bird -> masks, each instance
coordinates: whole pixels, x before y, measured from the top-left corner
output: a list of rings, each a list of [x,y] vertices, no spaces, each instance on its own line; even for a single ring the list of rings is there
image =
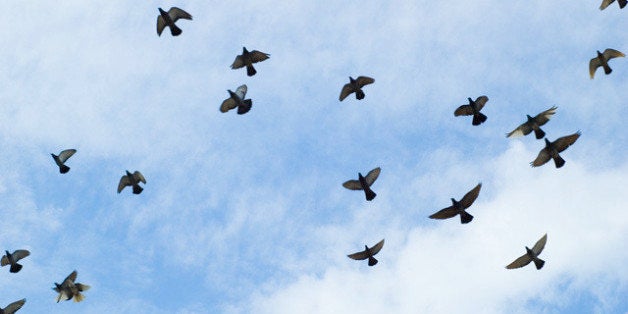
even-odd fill
[[[378,177],[381,171],[380,166],[368,172],[365,178],[361,173],[357,173],[359,174],[358,180],[349,180],[343,183],[344,187],[350,190],[363,190],[367,201],[370,201],[376,197],[376,193],[372,191],[370,187],[375,181]]]
[[[358,100],[364,99],[365,95],[362,89],[365,85],[374,83],[375,81],[374,79],[366,76],[358,76],[356,80],[349,76],[350,82],[344,85],[339,96],[339,100],[342,101],[350,94],[355,92],[356,96]]]
[[[252,105],[252,99],[244,99],[247,91],[247,85],[242,85],[237,88],[235,92],[228,90],[230,97],[223,101],[220,107],[220,111],[224,113],[228,112],[228,111],[237,107],[238,108],[237,113],[241,115],[247,113],[251,109]]]
[[[474,101],[470,98],[468,98],[469,104],[467,105],[462,105],[455,110],[454,115],[459,116],[465,115],[463,116],[473,115],[472,125],[479,125],[487,120],[487,116],[479,112],[484,106],[488,100],[488,96],[480,96]]]
[[[347,255],[350,258],[356,260],[361,260],[368,259],[368,264],[369,266],[373,266],[377,264],[378,260],[373,257],[375,255],[381,250],[384,244],[384,239],[382,239],[382,240],[372,247],[370,249],[369,247],[365,245],[365,250],[363,251]]]
[[[582,133],[579,131],[573,134],[559,138],[555,141],[551,142],[545,137],[545,142],[546,146],[539,153],[535,160],[531,162],[531,167],[537,167],[547,163],[550,159],[554,160],[556,168],[561,168],[565,164],[565,160],[558,154],[565,150],[570,146],[575,143]]]
[[[87,285],[79,283],[75,283],[77,276],[77,272],[75,269],[71,274],[67,276],[61,284],[54,282],[55,286],[53,290],[59,293],[57,300],[57,304],[61,299],[68,300],[74,298],[74,302],[80,302],[84,299],[84,295],[80,293],[87,290],[91,287]]]
[[[533,130],[537,139],[541,139],[545,137],[545,132],[539,127],[547,123],[555,112],[558,107],[554,106],[549,109],[537,114],[534,118],[528,115],[527,115],[527,121],[519,126],[514,130],[506,135],[506,137],[513,137],[524,136],[530,134]]]
[[[616,0],[603,0],[599,8],[601,10],[603,10],[615,1]],[[628,2],[628,0],[618,0],[618,2],[620,9],[623,9],[625,7]]]
[[[544,260],[537,258],[543,250],[547,240],[547,234],[546,234],[538,240],[532,249],[525,247],[526,253],[508,265],[507,264],[506,269],[512,269],[524,267],[533,261],[537,269],[538,270],[542,268],[545,262]]]
[[[51,155],[56,164],[59,166],[59,170],[61,174],[67,173],[70,169],[70,167],[69,167],[64,164],[70,157],[76,153],[76,149],[67,149],[62,151],[57,155],[51,153]]]
[[[160,8],[158,8],[160,14],[157,18],[157,32],[159,37],[167,25],[170,29],[172,36],[176,36],[181,35],[182,31],[179,27],[175,25],[175,22],[180,19],[185,19],[192,20],[192,16],[185,11],[179,8],[175,7],[171,7],[169,11],[167,12]]]
[[[25,303],[26,301],[26,299],[22,299],[11,303],[4,308],[0,308],[0,314],[12,314],[19,310]]]
[[[480,183],[470,191],[466,193],[462,199],[458,202],[453,198],[451,198],[452,206],[443,209],[428,217],[434,219],[447,219],[455,216],[459,214],[461,220],[461,224],[467,224],[473,220],[473,216],[465,211],[468,208],[472,205],[479,195],[482,184]]]
[[[589,64],[590,78],[593,79],[597,68],[602,66],[606,75],[611,74],[612,70],[608,64],[608,61],[613,58],[620,57],[625,57],[625,54],[615,49],[607,48],[602,54],[598,49],[596,57],[591,59]]]
[[[7,250],[5,250],[5,254],[0,260],[0,265],[3,266],[10,265],[10,272],[15,273],[19,272],[23,266],[17,262],[22,259],[30,255],[30,252],[27,250],[15,250],[12,254]]]
[[[247,67],[247,74],[250,78],[250,76],[254,76],[257,72],[253,66],[253,63],[261,62],[268,59],[270,55],[259,51],[255,50],[249,52],[244,46],[243,51],[241,55],[236,56],[235,60],[231,66],[232,69],[238,69],[243,67]]]
[[[119,193],[127,186],[133,186],[133,194],[139,194],[144,190],[139,184],[139,182],[146,184],[146,181],[143,175],[139,171],[135,171],[132,175],[127,169],[126,171],[126,175],[122,176],[119,183],[117,191]]]

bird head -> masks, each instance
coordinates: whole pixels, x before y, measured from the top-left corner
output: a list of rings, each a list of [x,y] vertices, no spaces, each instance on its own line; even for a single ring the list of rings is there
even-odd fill
[[[350,78],[350,83],[355,83],[355,79],[353,79],[350,75],[349,80]]]
[[[249,52],[244,46],[243,49],[243,54],[249,53]]]
[[[158,9],[161,15],[162,14],[167,14],[167,12],[165,12],[162,8],[158,8]]]
[[[529,255],[534,256],[534,254],[532,250],[526,246],[525,249],[526,247],[526,253]]]
[[[127,170],[124,171],[126,171],[126,175],[130,177],[134,176]]]
[[[544,139],[545,141],[546,147],[550,147],[551,145],[550,141],[546,138]]]
[[[473,98],[468,97],[468,101],[471,106],[474,102],[472,99]]]
[[[532,121],[533,119],[530,115],[526,115],[526,116],[528,120],[528,121]]]

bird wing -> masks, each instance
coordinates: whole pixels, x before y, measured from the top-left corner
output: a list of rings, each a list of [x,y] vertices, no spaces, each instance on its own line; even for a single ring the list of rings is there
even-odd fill
[[[454,113],[455,116],[460,116],[465,115],[463,116],[473,115],[473,110],[471,106],[472,105],[462,105],[456,109]]]
[[[384,243],[384,239],[382,239],[382,240],[372,247],[370,249],[372,255],[376,255],[383,247]]]
[[[532,163],[531,161],[531,166],[533,167],[537,167],[542,165],[548,162],[551,158],[551,156],[547,148],[543,148],[539,153],[535,160]]]
[[[344,85],[341,91],[339,98],[340,101],[344,100],[346,97],[355,91],[350,83],[348,83]]]
[[[374,83],[375,81],[374,79],[369,77],[364,76],[360,76],[356,79],[356,83],[360,88],[366,85]]]
[[[138,171],[135,171],[133,174],[134,179],[142,182],[145,184],[146,184],[146,180],[144,176]]]
[[[539,126],[546,124],[555,113],[555,112],[557,108],[556,106],[551,107],[551,108],[540,113],[535,116],[534,119]]]
[[[161,35],[166,25],[166,23],[164,19],[161,15],[158,15],[157,20],[157,31],[158,35]]]
[[[244,59],[243,61],[242,55],[238,55],[235,59],[231,66],[232,69],[237,69],[241,68],[245,66]]]
[[[458,211],[452,206],[445,208],[429,216],[429,218],[436,219],[446,219],[451,218],[457,215]]]
[[[15,250],[12,255],[15,261],[17,261],[26,257],[30,255],[30,252],[27,250]]]
[[[235,93],[240,99],[244,100],[247,92],[247,88],[246,84],[243,84],[236,89]]]
[[[132,185],[131,184],[130,178],[129,178],[125,175],[126,176],[122,176],[119,183],[117,191],[119,194],[124,188],[124,187]]]
[[[346,255],[350,258],[356,260],[363,260],[369,258],[371,255],[365,250],[366,251],[357,252],[352,254]]]
[[[593,80],[596,69],[601,66],[601,62],[598,57],[595,57],[590,60],[589,66],[590,78]]]
[[[480,183],[470,191],[466,193],[462,199],[460,201],[460,205],[465,209],[471,206],[475,200],[476,200],[479,195],[482,184]]]
[[[0,260],[0,266],[5,266],[9,264],[10,264],[10,263],[7,256],[5,255],[4,254]]]
[[[256,50],[252,50],[254,51],[251,51],[249,57],[250,55],[251,62],[254,63],[260,62],[269,59],[269,58],[270,55]]]
[[[609,48],[607,48],[603,53],[604,58],[607,60],[618,57],[625,57],[625,54],[617,50]]]
[[[237,107],[237,105],[236,101],[232,98],[227,98],[229,99],[224,100],[220,107],[220,111],[224,113],[228,112],[228,111],[233,109]]]
[[[61,162],[64,162],[76,153],[76,149],[67,149],[62,151],[61,151],[58,157]]]
[[[27,299],[21,299],[10,304],[5,308],[4,309],[3,313],[9,314],[13,314],[14,313],[18,310],[25,304],[26,300]]]
[[[525,122],[509,133],[507,133],[506,137],[510,138],[511,137],[517,137],[526,135],[532,132],[532,128],[529,124],[528,122]]]
[[[378,167],[369,172],[366,176],[365,179],[366,183],[370,186],[375,182],[379,175],[381,171],[381,169],[382,168]]]
[[[575,133],[570,135],[559,138],[554,142],[553,143],[559,153],[565,150],[570,146],[575,143],[581,134],[581,132],[579,131]]]
[[[75,281],[77,277],[77,272],[75,269],[71,274],[66,277],[62,283],[62,285],[66,285],[67,286],[69,284],[73,284]]]
[[[172,20],[174,22],[175,22],[179,19],[185,19],[192,20],[192,16],[190,14],[183,10],[179,8],[175,7],[171,7],[171,8],[168,12],[168,14]]]
[[[351,190],[362,190],[362,187],[359,181],[357,180],[349,180],[344,183],[343,182],[343,187],[344,187]]]
[[[543,250],[547,240],[547,234],[546,234],[541,238],[539,239],[531,250],[535,253],[534,254],[538,256],[542,251]]]
[[[85,284],[77,283],[74,285],[77,287],[78,291],[86,291],[90,289],[92,287],[90,286]]]
[[[508,269],[514,269],[523,267],[529,264],[532,260],[527,254],[524,254],[524,255],[518,258],[510,264],[505,267]]]
[[[599,8],[600,10],[604,10],[607,7],[613,2],[616,0],[603,0]]]
[[[475,102],[477,106],[477,110],[480,111],[485,105],[488,100],[489,100],[487,96],[479,96],[476,100]]]

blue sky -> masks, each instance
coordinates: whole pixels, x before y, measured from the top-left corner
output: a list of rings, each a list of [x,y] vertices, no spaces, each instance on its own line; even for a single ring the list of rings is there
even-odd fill
[[[424,313],[575,313],[626,313],[628,306],[628,251],[628,217],[623,197],[628,181],[628,134],[623,130],[628,112],[628,62],[624,57],[610,61],[614,73],[589,79],[588,63],[598,49],[613,48],[627,53],[626,12],[614,4],[600,12],[598,2],[548,1],[509,2],[488,0],[460,2],[408,1],[291,1],[182,2],[68,1],[56,4],[17,0],[3,5],[5,27],[0,28],[0,142],[6,161],[0,164],[0,232],[4,249],[30,249],[22,271],[12,275],[3,267],[0,307],[25,297],[24,313]],[[544,128],[550,140],[582,130],[582,137],[562,155],[567,162],[563,168],[529,166],[544,144],[531,136],[508,140],[504,135],[532,116],[556,104],[558,111]],[[472,208],[473,222],[462,226],[457,219],[437,222],[426,217],[460,198],[480,181],[484,187]],[[54,285],[76,268],[79,282],[91,285],[84,302],[55,303]],[[194,21],[181,20],[182,36],[156,35],[157,8],[179,7],[192,14]],[[503,269],[544,234],[548,233],[544,268]],[[341,183],[378,166],[383,169],[372,189],[379,195],[369,203],[361,193],[344,189]],[[217,111],[222,101],[241,84],[246,84],[254,107],[244,116]],[[455,108],[480,95],[488,95],[486,124],[472,127],[470,117],[453,117]],[[271,54],[270,59],[256,65],[258,75],[247,77],[244,69],[233,70],[229,67],[244,46]],[[339,103],[338,94],[350,75],[375,77],[375,83],[365,87],[366,98],[358,102],[353,95]],[[147,180],[143,194],[116,193],[117,183],[126,170],[142,172]],[[345,256],[382,239],[387,239],[374,268]],[[67,162],[72,171],[62,176],[49,154],[73,147],[79,151]]]

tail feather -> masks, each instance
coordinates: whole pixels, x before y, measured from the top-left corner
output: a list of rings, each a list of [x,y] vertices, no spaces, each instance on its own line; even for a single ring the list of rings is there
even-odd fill
[[[366,200],[369,201],[373,200],[376,196],[377,194],[373,191],[370,189],[366,189],[365,192]]]
[[[622,9],[628,4],[628,0],[618,0],[618,1],[620,8],[621,9]]]
[[[611,73],[612,71],[613,70],[609,67],[611,66],[605,65],[603,66],[604,70],[606,75],[607,73],[607,75]]]
[[[356,93],[356,97],[359,101],[360,100],[365,98],[365,93],[361,90],[357,90]]]
[[[79,302],[83,301],[85,297],[84,296],[82,293],[78,292],[78,293],[74,295],[74,302]]]
[[[248,65],[246,66],[247,70],[247,75],[250,76],[254,76],[257,72],[255,68],[254,69],[253,65]]]
[[[241,115],[246,113],[249,112],[252,106],[252,101],[251,99],[247,99],[243,101],[243,105],[238,106],[237,114],[239,114]]]
[[[140,194],[143,190],[143,188],[137,184],[135,185],[133,185],[133,193],[136,194]]]
[[[12,273],[16,273],[20,271],[21,270],[23,266],[21,264],[15,263],[16,264],[12,264],[10,268],[10,272]]]
[[[371,266],[373,266],[377,264],[378,262],[378,260],[373,257],[369,257],[368,261],[368,265]]]
[[[559,155],[555,156],[557,157],[553,157],[553,158],[556,168],[560,168],[565,164],[565,160]]]
[[[536,138],[537,139],[541,139],[545,137],[545,132],[539,128],[535,129],[534,130]]]
[[[182,30],[177,26],[173,23],[174,24],[170,25],[170,28],[172,36],[177,36],[181,34],[182,32]]]
[[[63,173],[67,173],[70,169],[71,168],[65,165],[61,165],[59,171],[60,169],[60,173],[65,174]]]
[[[544,265],[545,261],[537,258],[536,258],[533,260],[537,269],[537,270],[542,268]]]
[[[461,221],[462,224],[466,224],[472,221],[473,220],[473,216],[465,211],[464,211],[460,213],[460,217]]]
[[[472,125],[479,125],[487,120],[487,116],[479,112],[476,114],[474,114],[473,118]]]

